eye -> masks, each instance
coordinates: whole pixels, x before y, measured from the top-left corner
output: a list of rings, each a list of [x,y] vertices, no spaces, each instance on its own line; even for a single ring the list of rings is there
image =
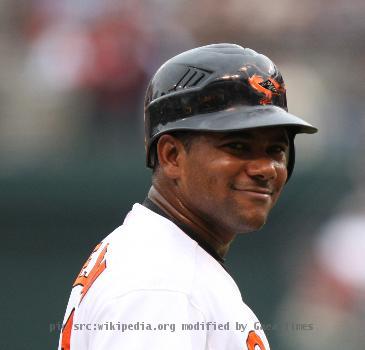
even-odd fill
[[[232,150],[239,151],[247,151],[249,150],[249,146],[247,144],[240,142],[232,142],[225,145],[224,146]]]
[[[269,150],[270,152],[275,153],[283,153],[281,152],[285,153],[287,149],[288,148],[280,145],[274,145],[269,148]]]
[[[277,144],[270,146],[268,149],[268,154],[270,154],[276,157],[281,157],[279,158],[285,157],[288,153],[288,146],[283,144],[284,145],[278,144]]]

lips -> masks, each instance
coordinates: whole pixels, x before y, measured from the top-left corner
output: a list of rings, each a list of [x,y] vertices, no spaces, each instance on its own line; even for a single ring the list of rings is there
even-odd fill
[[[233,189],[239,191],[247,192],[251,192],[261,194],[272,195],[273,193],[273,192],[270,188],[264,187],[248,187],[232,186]]]
[[[244,188],[246,189],[242,189],[241,191],[250,192],[261,194],[272,195],[273,193],[274,192],[267,188]]]
[[[270,199],[273,194],[273,192],[270,188],[264,187],[245,187],[233,186],[232,189],[239,192],[243,192],[241,193],[246,195],[251,196],[258,199],[263,199],[267,200]]]

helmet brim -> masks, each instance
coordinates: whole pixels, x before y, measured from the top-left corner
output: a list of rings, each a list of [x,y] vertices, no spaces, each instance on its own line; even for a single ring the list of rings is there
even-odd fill
[[[287,112],[282,108],[272,105],[266,105],[264,106],[236,106],[228,109],[210,113],[199,114],[189,117],[157,125],[155,129],[152,133],[153,137],[151,143],[157,138],[163,134],[168,132],[188,130],[194,131],[221,132],[239,131],[247,129],[273,127],[285,127],[291,130],[292,134],[304,133],[311,134],[315,133],[319,130],[300,118]]]

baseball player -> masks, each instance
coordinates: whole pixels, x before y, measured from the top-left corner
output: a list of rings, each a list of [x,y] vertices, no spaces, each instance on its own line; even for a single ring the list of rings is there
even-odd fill
[[[299,133],[314,133],[318,130],[301,119],[287,112],[286,91],[281,74],[270,59],[250,49],[232,44],[216,44],[196,48],[173,57],[160,67],[149,84],[145,100],[145,141],[147,166],[153,169],[152,186],[143,204],[135,204],[125,219],[124,223],[97,245],[75,280],[65,315],[58,349],[109,349],[169,349],[269,350],[269,344],[256,316],[243,301],[238,287],[224,267],[224,258],[235,235],[257,230],[262,226],[292,173],[294,165],[294,136]]]

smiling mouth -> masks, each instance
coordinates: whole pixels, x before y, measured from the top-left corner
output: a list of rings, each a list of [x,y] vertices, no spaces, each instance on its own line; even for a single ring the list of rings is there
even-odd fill
[[[231,187],[236,191],[243,192],[251,196],[258,197],[256,198],[269,199],[273,195],[273,191],[267,188],[243,188]]]

